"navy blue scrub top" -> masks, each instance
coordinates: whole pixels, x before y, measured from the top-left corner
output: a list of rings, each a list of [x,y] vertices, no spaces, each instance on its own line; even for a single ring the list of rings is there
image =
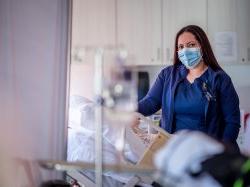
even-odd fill
[[[200,77],[195,79],[193,83],[191,83],[186,79],[185,79],[178,84],[175,94],[174,109],[174,132],[180,130],[184,129],[195,130],[206,132],[205,123],[205,109],[206,99],[203,94],[201,81],[198,80],[205,76],[206,76],[207,71],[205,71]]]

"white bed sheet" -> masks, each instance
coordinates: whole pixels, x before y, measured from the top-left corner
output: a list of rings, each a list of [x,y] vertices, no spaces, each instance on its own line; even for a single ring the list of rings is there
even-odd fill
[[[82,161],[91,163],[95,162],[95,141],[94,116],[94,104],[89,100],[80,96],[70,96],[70,102],[68,130],[68,140],[67,161]],[[103,129],[103,162],[109,164],[116,164],[121,162],[126,163],[128,160],[132,163],[136,163],[139,158],[132,150],[128,144],[125,144],[124,152],[125,158],[121,160],[119,153],[116,149],[115,146],[117,138],[121,138],[120,133],[121,127],[118,125],[112,126],[108,121],[104,120]],[[109,171],[111,172],[105,172],[104,175],[119,181],[117,185],[118,187],[120,183],[127,183],[130,179],[134,177],[134,174],[117,173]],[[141,182],[140,186],[149,186],[142,183]]]
[[[95,143],[93,134],[87,130],[84,134],[84,130],[79,131],[78,129],[69,129],[68,132],[68,143],[67,160],[70,161],[79,161],[88,162],[92,163],[95,162]],[[117,164],[119,158],[119,154],[113,145],[108,142],[104,137],[103,140],[103,163],[112,164]],[[110,177],[123,183],[126,183],[135,175],[131,174],[117,173],[113,172],[109,171],[111,172],[105,172],[104,175]],[[130,155],[128,150],[126,155]],[[124,159],[123,162],[127,162]]]

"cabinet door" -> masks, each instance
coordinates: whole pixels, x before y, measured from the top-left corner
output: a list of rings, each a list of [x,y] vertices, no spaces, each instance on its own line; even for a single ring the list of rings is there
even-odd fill
[[[236,5],[236,1],[239,1],[237,0],[209,0],[208,3],[208,34],[215,54],[219,63],[227,63],[236,61],[238,53],[236,45],[237,45],[238,36],[237,32],[237,28]]]
[[[249,20],[250,14],[249,10],[250,8],[250,0],[208,0],[208,34],[214,51],[218,61],[221,64],[234,64],[245,63],[250,62],[250,50],[249,45],[250,41],[249,38],[250,24]]]
[[[195,25],[197,25],[203,28],[206,33],[207,29],[207,0],[163,0],[163,54],[164,64],[172,64],[173,62],[174,50],[174,45],[175,37],[178,31],[183,27],[190,24]]]
[[[72,56],[70,70],[70,95],[80,95],[90,99],[94,99],[94,61],[95,49],[99,47],[105,48],[105,49],[115,45],[115,0],[73,0],[72,21],[72,34],[71,47]]]
[[[239,53],[238,58],[238,62],[241,63],[250,63],[250,20],[249,22],[250,14],[250,1],[248,0],[237,0],[236,3],[236,29],[238,37],[238,51]]]
[[[73,60],[83,61],[88,60],[94,61],[92,53],[91,58],[89,57],[92,52],[83,50],[85,49],[94,48],[100,47],[107,48],[111,46],[115,47],[115,0],[73,0],[72,23],[72,44]]]
[[[128,63],[135,65],[154,65],[162,63],[161,40],[161,0],[117,0],[117,41],[118,45],[124,47],[128,52],[129,56]]]

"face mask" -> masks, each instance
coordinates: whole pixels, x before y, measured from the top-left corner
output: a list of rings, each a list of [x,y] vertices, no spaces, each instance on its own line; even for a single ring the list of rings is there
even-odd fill
[[[181,62],[187,67],[185,68],[191,69],[195,68],[200,62],[202,58],[202,56],[199,48],[185,48],[179,51],[178,52],[178,57]]]

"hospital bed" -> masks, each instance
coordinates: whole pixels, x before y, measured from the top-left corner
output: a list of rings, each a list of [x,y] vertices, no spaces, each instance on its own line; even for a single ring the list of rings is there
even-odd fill
[[[148,167],[154,167],[153,161],[152,159],[155,152],[162,146],[163,146],[170,137],[166,132],[155,126],[146,118],[138,113],[138,118],[142,119],[139,128],[126,127],[125,132],[125,140],[124,144],[123,155],[116,149],[115,143],[117,136],[115,132],[122,128],[118,126],[116,130],[113,125],[111,129],[108,123],[104,122],[103,127],[103,164],[125,164],[138,165]],[[94,118],[94,103],[80,96],[71,96],[70,99],[69,118],[68,131],[68,141],[67,160],[71,162],[78,161],[94,163],[95,159],[94,150],[95,141],[93,120]],[[118,173],[111,171],[105,171],[103,174],[103,186],[129,187],[137,184],[148,187],[153,181],[152,175],[147,175],[131,173]],[[67,172],[67,179],[70,181],[77,182],[80,186],[95,187],[95,172],[87,171],[83,169],[78,170],[72,170]]]

